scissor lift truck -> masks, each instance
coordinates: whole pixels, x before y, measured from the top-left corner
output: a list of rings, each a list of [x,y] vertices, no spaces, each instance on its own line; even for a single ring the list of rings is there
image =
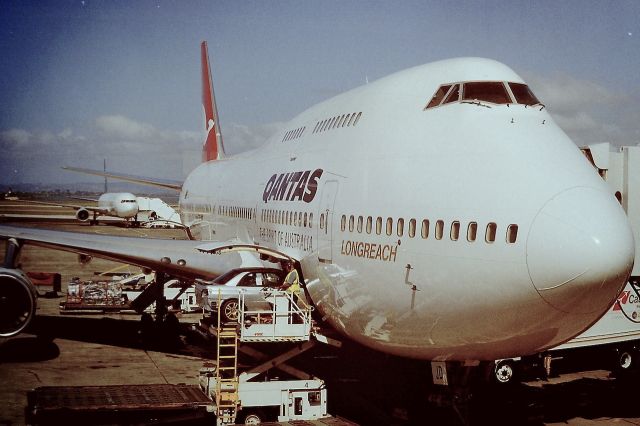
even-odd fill
[[[209,326],[209,330],[217,339],[217,364],[204,367],[200,373],[200,388],[214,402],[218,426],[233,424],[238,420],[247,424],[258,424],[266,420],[291,421],[305,420],[310,421],[329,417],[327,413],[327,392],[324,382],[285,364],[289,360],[314,346],[317,341],[311,340],[312,332],[311,308],[301,299],[297,302],[294,295],[284,291],[275,290],[267,294],[264,302],[247,303],[244,294],[240,294],[238,322],[222,324],[219,312],[217,327]],[[244,372],[238,372],[238,356],[240,343],[266,343],[293,342],[301,344],[277,356],[267,359],[255,349],[242,347],[240,351],[262,359],[262,363]],[[265,373],[275,367],[299,379],[292,380],[267,380]]]

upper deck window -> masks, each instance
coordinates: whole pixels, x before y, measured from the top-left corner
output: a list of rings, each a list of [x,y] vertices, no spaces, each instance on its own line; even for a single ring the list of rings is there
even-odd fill
[[[518,83],[509,83],[509,86],[515,98],[517,103],[522,104],[529,105],[533,105],[540,104],[539,100],[534,95],[526,84]]]
[[[513,103],[503,83],[501,82],[472,82],[464,84],[462,100],[479,101],[484,101],[499,104]]]

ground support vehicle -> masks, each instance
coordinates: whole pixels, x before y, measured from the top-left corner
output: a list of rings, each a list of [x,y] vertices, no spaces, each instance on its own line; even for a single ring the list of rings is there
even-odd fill
[[[237,421],[249,424],[259,424],[265,421],[309,421],[327,418],[327,391],[324,382],[286,364],[287,361],[311,348],[319,341],[330,341],[318,334],[312,326],[311,307],[307,306],[303,299],[295,300],[296,296],[285,291],[273,290],[266,295],[265,300],[248,302],[244,294],[240,294],[238,322],[224,322],[219,312],[217,325],[208,324],[209,317],[203,318],[202,327],[217,339],[217,362],[200,370],[200,387],[214,402],[218,425],[228,425]],[[247,344],[274,343],[300,343],[276,356],[267,357]],[[239,351],[261,360],[259,364],[241,373],[238,368],[238,355]],[[274,380],[266,373],[275,368],[295,378],[290,380]]]

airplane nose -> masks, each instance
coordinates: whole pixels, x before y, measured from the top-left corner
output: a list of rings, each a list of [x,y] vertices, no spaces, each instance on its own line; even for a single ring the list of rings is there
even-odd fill
[[[577,187],[559,193],[547,202],[534,219],[527,240],[527,266],[532,283],[542,298],[556,309],[568,313],[585,314],[604,311],[613,301],[625,283],[633,265],[635,250],[633,234],[623,210],[612,195],[593,188]]]

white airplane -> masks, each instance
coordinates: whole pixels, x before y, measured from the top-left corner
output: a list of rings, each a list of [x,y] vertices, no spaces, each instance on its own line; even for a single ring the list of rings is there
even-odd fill
[[[130,221],[132,219],[137,223],[137,216],[140,211],[136,195],[129,193],[104,193],[97,199],[78,197],[71,197],[77,200],[95,202],[97,206],[82,205],[36,201],[23,200],[23,202],[34,204],[55,206],[72,208],[76,210],[75,217],[78,221],[96,223],[99,216],[106,216],[120,218]],[[20,215],[27,219],[36,217],[27,215]],[[21,216],[14,215],[18,220]]]
[[[567,341],[594,323],[611,305],[628,278],[634,260],[634,240],[624,212],[603,181],[517,74],[501,63],[476,57],[446,60],[404,70],[322,102],[297,115],[259,149],[232,157],[225,157],[212,87],[205,42],[201,45],[203,91],[207,136],[203,149],[204,162],[193,171],[182,185],[166,186],[180,191],[181,218],[197,240],[160,243],[155,240],[1,226],[0,233],[10,243],[1,276],[2,335],[11,335],[25,329],[34,311],[28,283],[14,268],[19,247],[25,243],[88,254],[150,268],[181,279],[211,278],[238,266],[287,259],[297,262],[308,298],[330,325],[348,338],[389,354],[435,361],[467,361],[490,360],[535,353]]]

